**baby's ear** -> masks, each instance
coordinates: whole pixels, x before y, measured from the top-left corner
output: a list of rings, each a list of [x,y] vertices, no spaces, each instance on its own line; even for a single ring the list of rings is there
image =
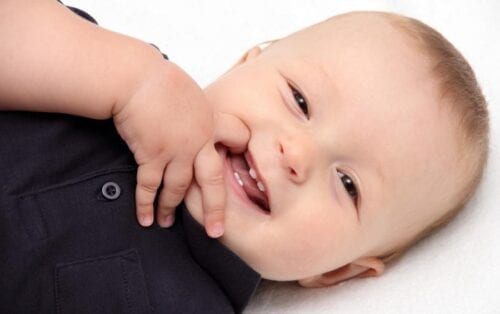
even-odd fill
[[[362,278],[382,275],[384,270],[384,263],[380,258],[374,257],[368,257],[366,258],[362,258],[334,270],[318,275],[299,280],[298,282],[301,286],[309,288],[318,287],[324,287],[336,284],[343,281],[354,278]]]
[[[261,46],[254,46],[245,53],[238,61],[233,67],[237,66],[244,63],[249,60],[252,59],[257,56],[262,52],[262,49],[259,47]]]

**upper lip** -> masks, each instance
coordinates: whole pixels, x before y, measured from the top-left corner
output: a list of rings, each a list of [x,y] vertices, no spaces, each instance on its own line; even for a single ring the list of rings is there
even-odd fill
[[[250,150],[248,150],[244,153],[244,157],[246,161],[250,168],[254,169],[254,172],[255,170],[257,176],[256,180],[262,183],[265,191],[263,192],[266,196],[269,209],[270,209],[270,205],[271,203],[269,189],[267,184],[259,169],[255,163],[255,161]]]

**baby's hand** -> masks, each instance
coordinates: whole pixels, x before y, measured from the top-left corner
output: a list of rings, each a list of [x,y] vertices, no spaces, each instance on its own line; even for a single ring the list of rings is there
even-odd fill
[[[136,196],[137,216],[141,226],[150,226],[154,219],[154,211],[153,202],[162,181],[163,187],[159,195],[157,214],[157,220],[160,226],[168,227],[173,224],[175,207],[182,201],[193,177],[193,160],[203,161],[204,167],[196,167],[196,178],[202,190],[205,227],[211,237],[220,237],[223,232],[225,193],[222,170],[222,161],[216,151],[213,142],[213,113],[201,89],[189,76],[173,63],[162,60],[161,64],[156,67],[142,79],[138,87],[122,100],[118,101],[113,110],[113,119],[118,132],[125,141],[132,152],[138,165]]]

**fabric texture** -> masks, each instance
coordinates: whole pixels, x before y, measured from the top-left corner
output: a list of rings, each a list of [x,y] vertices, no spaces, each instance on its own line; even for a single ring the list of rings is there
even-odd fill
[[[178,207],[176,223],[169,230],[158,227],[142,228],[135,219],[135,206],[136,166],[132,155],[115,130],[112,120],[100,121],[59,114],[16,112],[0,112],[0,176],[2,180],[0,194],[0,313],[7,313],[90,313],[226,313],[241,312],[248,302],[260,279],[259,275],[222,244],[206,235],[203,227],[194,220],[183,206]],[[117,189],[108,191],[102,190],[109,182]]]

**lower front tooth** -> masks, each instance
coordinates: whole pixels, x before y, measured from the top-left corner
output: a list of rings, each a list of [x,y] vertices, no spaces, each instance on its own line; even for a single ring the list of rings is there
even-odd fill
[[[257,186],[260,191],[264,192],[265,190],[264,186],[261,182],[257,182]]]
[[[235,172],[233,173],[236,180],[240,186],[243,186],[244,184],[241,178],[240,177],[239,173]]]

